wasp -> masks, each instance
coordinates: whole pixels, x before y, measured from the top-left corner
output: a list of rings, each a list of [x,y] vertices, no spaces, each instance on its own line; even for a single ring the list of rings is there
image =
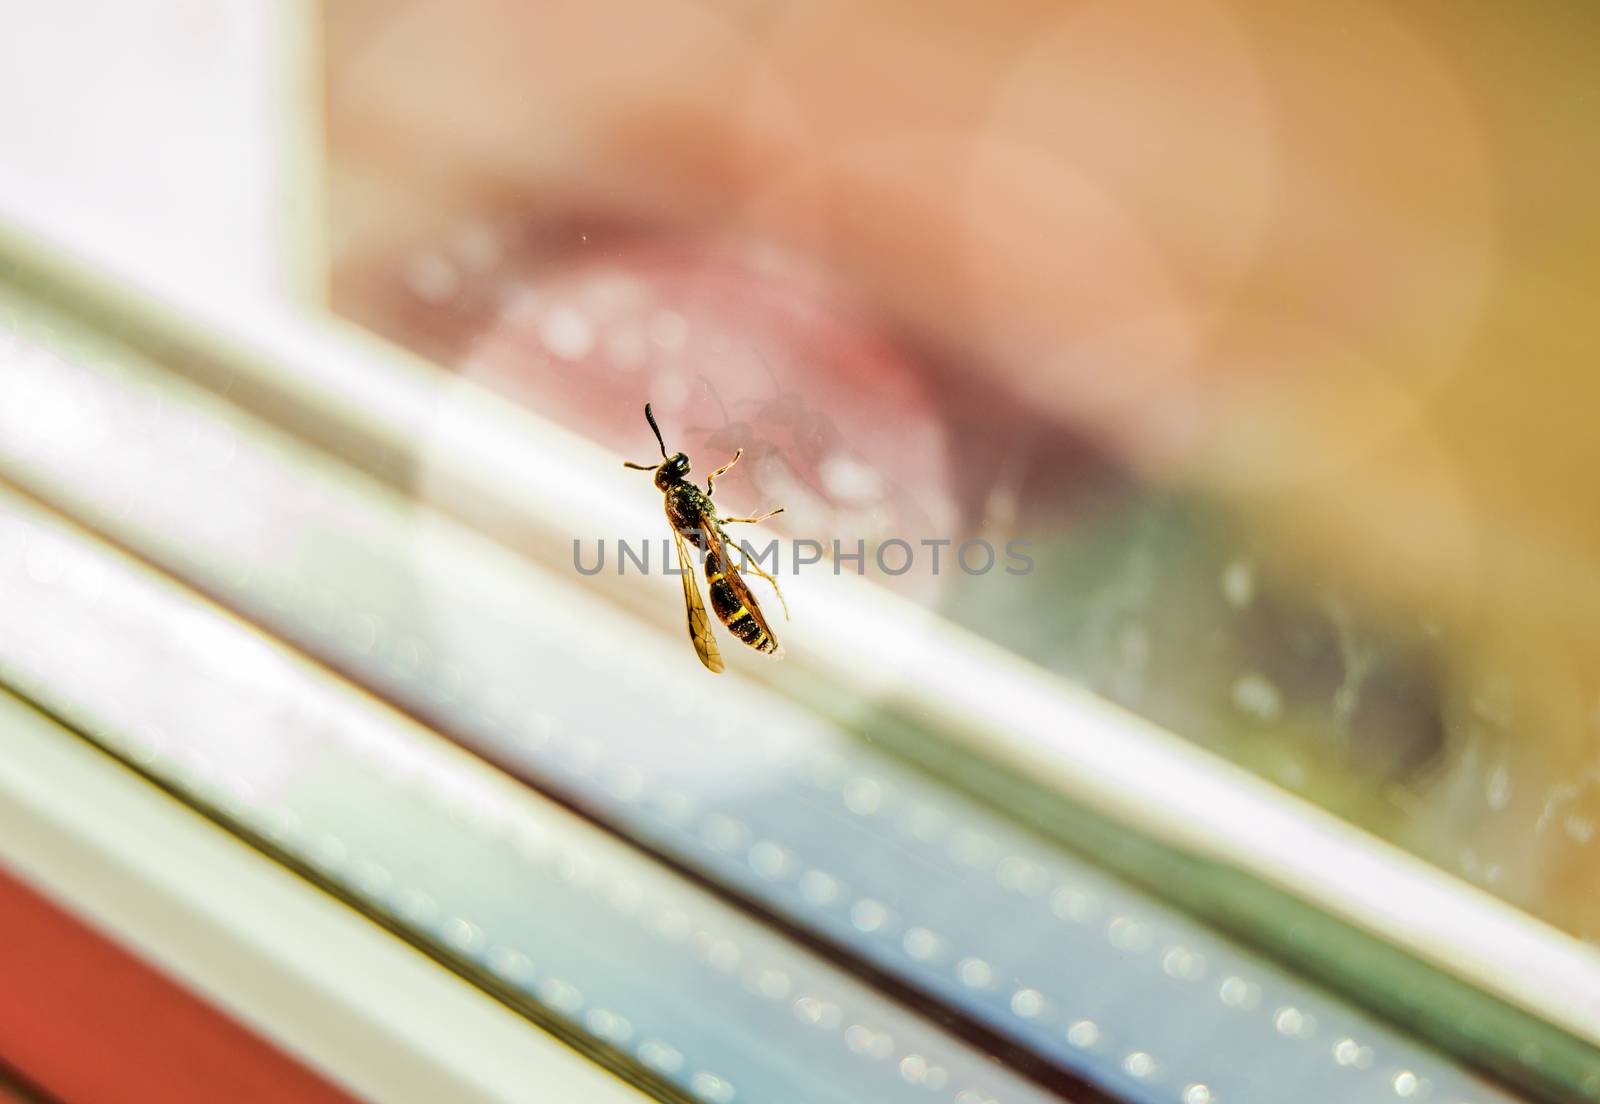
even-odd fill
[[[663,493],[665,511],[673,532],[685,596],[688,632],[699,659],[712,673],[724,671],[724,663],[711,630],[692,564],[689,543],[704,551],[704,569],[713,611],[733,635],[758,651],[781,657],[782,651],[754,596],[729,554],[730,547],[739,553],[741,564],[771,583],[788,617],[788,608],[775,579],[729,538],[723,526],[734,523],[760,523],[784,511],[782,507],[751,517],[719,517],[713,502],[714,483],[738,462],[744,451],[738,447],[731,460],[708,476],[704,492],[688,478],[691,468],[687,455],[681,451],[669,456],[649,402],[645,404],[645,416],[656,438],[663,458],[661,463],[649,465],[624,462],[626,468],[655,472],[654,485]]]

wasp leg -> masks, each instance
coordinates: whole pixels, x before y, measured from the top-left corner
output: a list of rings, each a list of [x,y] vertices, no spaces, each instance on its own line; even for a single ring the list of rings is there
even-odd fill
[[[759,523],[786,511],[784,507],[778,507],[761,515],[749,517],[727,517],[718,519],[724,524],[731,523]]]
[[[727,463],[709,475],[707,479],[707,493],[708,497],[714,493],[713,488],[714,480],[721,477],[736,464],[742,455],[743,451],[742,447],[737,449],[732,459]]]
[[[786,621],[791,619],[789,608],[776,579],[763,568],[750,555],[743,545],[737,544],[727,539],[724,544],[730,545],[736,548],[740,557],[739,571],[749,570],[766,580],[772,587],[784,610]]]

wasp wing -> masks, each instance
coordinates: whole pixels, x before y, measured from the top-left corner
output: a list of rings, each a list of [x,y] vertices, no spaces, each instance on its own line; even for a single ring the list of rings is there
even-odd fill
[[[682,535],[674,529],[674,535],[683,583],[686,606],[688,632],[697,654],[704,665],[712,672],[719,673],[724,670],[724,663],[713,635],[697,581],[695,567]]]

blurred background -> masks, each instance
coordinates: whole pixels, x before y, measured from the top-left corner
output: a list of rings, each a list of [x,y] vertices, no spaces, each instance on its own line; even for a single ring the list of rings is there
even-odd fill
[[[1592,842],[1600,815],[1600,690],[1594,671],[1595,446],[1586,371],[1597,336],[1588,306],[1596,239],[1592,12],[1581,4],[1516,14],[1488,5],[1343,5],[1328,11],[1183,1],[1136,20],[1108,5],[829,5],[601,4],[557,11],[517,4],[334,4],[327,10],[329,203],[335,309],[641,456],[639,404],[650,397],[693,458],[719,459],[731,423],[753,456],[727,483],[740,502],[787,504],[790,532],[824,539],[988,533],[1033,539],[1043,567],[1027,579],[926,582],[921,600],[1588,939],[1600,934]]]
[[[1454,899],[1593,970],[1600,945],[1600,438],[1594,433],[1600,16],[1590,5],[1172,2],[1145,12],[1105,3],[467,2],[72,2],[14,12],[0,47],[0,209],[7,225],[0,486],[78,526],[285,648],[398,712],[620,848],[616,862],[669,871],[788,954],[837,974],[981,1068],[996,1056],[1021,1088],[1076,1099],[1373,1099],[1455,1091],[1454,1064],[1485,1064],[1506,1093],[1545,1083],[1470,1051],[1495,1016],[1436,1000],[1419,1043],[1382,961],[1297,918],[1301,905],[1414,957]],[[867,549],[868,582],[794,581],[783,665],[734,651],[723,683],[701,669],[682,634],[677,583],[572,572],[572,542],[666,537],[649,480],[619,465],[653,456],[643,402],[701,476],[745,450],[717,489],[724,513],[786,508],[770,535]],[[656,1095],[770,1100],[788,1036],[753,1024],[742,1076],[663,1064],[642,1026],[710,984],[665,973],[649,1000],[615,977],[615,1038],[543,975],[511,1003],[566,1040],[599,1037]],[[355,792],[323,748],[240,660],[241,701],[280,710],[249,747],[196,729],[193,761],[239,762],[240,799]],[[1136,984],[1047,926],[1089,917],[1095,936],[1228,1007],[1260,1006],[1265,1035],[1195,1034],[1210,1013]],[[884,541],[1026,541],[1033,571],[871,570]],[[423,854],[408,795],[379,788],[367,824],[422,881],[477,869],[474,851]],[[1447,1069],[1358,1060],[1365,1037],[1330,1025],[1366,1016]],[[1472,963],[1515,976],[1518,960],[1480,928],[1427,964],[1449,978]],[[6,684],[36,704],[88,686],[18,652]],[[529,957],[605,973],[554,908]],[[189,658],[151,668],[172,717],[204,718]],[[504,873],[446,879],[496,917],[529,909]],[[1411,916],[1406,932],[1339,914],[1347,879]],[[1418,880],[1389,883],[1288,840],[1286,823]],[[841,1074],[791,1098],[889,1099]],[[11,626],[71,621],[44,599],[16,598]],[[707,997],[695,1044],[714,1057],[728,1008]],[[1555,1081],[1600,1094],[1586,1050]],[[141,628],[100,656],[119,686]],[[1318,1073],[1277,1048],[1314,1038]],[[1240,869],[1269,887],[1270,907],[1229,880]],[[441,932],[390,900],[391,926]],[[1321,1077],[1353,1068],[1378,1080],[1329,1087]],[[1558,1049],[1505,1046],[1531,1069]]]

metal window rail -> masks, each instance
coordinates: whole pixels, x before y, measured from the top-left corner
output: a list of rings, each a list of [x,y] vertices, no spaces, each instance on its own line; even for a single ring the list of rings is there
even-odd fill
[[[541,1031],[529,1030],[528,1021],[324,894],[313,892],[295,874],[207,824],[195,812],[11,693],[0,691],[0,861],[241,1022],[365,1100],[488,1101],[522,1099],[533,1079],[554,1099],[611,1104],[640,1104],[650,1098]],[[47,1099],[24,1092],[18,1102]],[[118,725],[136,720],[123,712]]]
[[[0,680],[164,787],[386,925],[585,1053],[662,1099],[713,1102],[772,1099],[805,1102],[926,1100],[929,1077],[962,1101],[1046,1101],[1055,1095],[988,1061],[987,1056],[787,941],[177,584],[11,492],[0,491],[0,619],[14,630],[0,644]],[[789,1013],[791,1002],[829,1021],[824,1031]],[[550,1093],[559,1091],[561,1068],[536,1067]],[[145,855],[162,867],[175,856]],[[587,1082],[568,1074],[569,1090]]]
[[[1600,1093],[1595,1062],[1600,996],[1595,955],[1574,941],[1150,726],[869,587],[847,579],[804,579],[790,586],[806,617],[790,627],[791,661],[770,683],[803,703],[833,701],[833,719],[885,736],[915,730],[900,748],[1075,845],[1105,843],[1105,859],[1250,935],[1519,1083],[1566,1093]],[[214,393],[182,399],[211,416],[262,417],[500,541],[473,547],[505,567],[504,580],[544,563],[547,598],[567,595],[547,570],[564,568],[574,532],[653,533],[654,509],[604,478],[616,460],[560,429],[343,327],[270,315],[158,281],[140,293],[12,233],[4,251],[25,266],[12,278],[113,338],[111,345],[142,352],[156,376],[180,372]],[[31,455],[6,454],[0,472],[198,582],[270,623],[272,595],[318,585],[313,563],[237,556],[237,547],[194,550],[192,533],[178,541],[156,493],[129,510],[127,494],[94,455],[33,441]],[[1118,891],[1081,864],[1063,875],[1065,856],[1015,833],[986,877],[1025,897],[1035,887],[1058,915]],[[355,675],[422,713],[431,697],[456,706],[493,658],[471,648],[474,627],[446,616],[442,639],[461,656],[399,661],[418,670],[397,679],[370,666]],[[810,765],[823,787],[872,783],[877,817],[901,793],[918,793],[920,775],[877,762],[877,776],[843,771],[838,757]],[[984,1023],[1034,1048],[1016,1007],[1053,994],[1028,986],[991,995],[1009,1008],[973,1012]],[[307,595],[302,607],[277,619],[282,632],[347,614],[324,596]],[[514,586],[470,602],[451,590],[446,607],[486,615]],[[622,604],[632,597],[599,578],[580,602],[587,624],[597,595]],[[987,818],[965,838],[996,840],[1005,822],[972,807],[964,815]],[[648,656],[616,667],[650,684]],[[671,850],[637,822],[625,829],[658,851]],[[460,564],[455,546],[425,551],[440,563]],[[715,874],[758,901],[762,890],[740,885],[731,868]],[[507,758],[492,739],[466,731],[467,740]],[[1122,927],[1130,951],[1153,936]],[[551,767],[535,761],[521,764],[550,783]],[[1072,1025],[1050,1024],[1056,1050]],[[253,597],[245,583],[277,571]],[[1191,925],[1181,935],[1191,945],[1207,937]],[[375,501],[369,489],[338,507]],[[187,394],[173,381],[159,384],[162,394]],[[331,483],[321,469],[300,487]],[[915,805],[899,810],[900,823],[915,822]],[[1345,1036],[1329,1039],[1336,1064]],[[1141,1077],[1116,1090],[1138,1093]],[[1219,940],[1210,958],[1232,953]],[[480,705],[493,714],[493,688]]]

